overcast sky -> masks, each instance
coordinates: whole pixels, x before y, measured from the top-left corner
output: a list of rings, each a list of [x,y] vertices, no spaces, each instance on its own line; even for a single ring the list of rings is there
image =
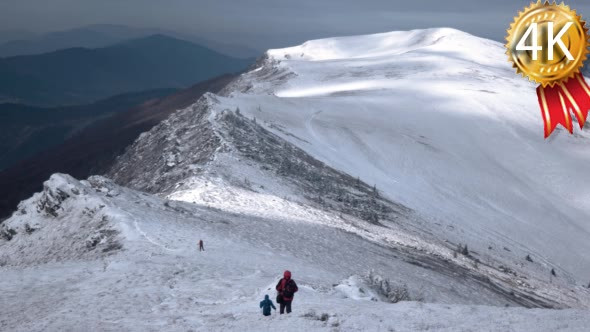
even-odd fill
[[[359,34],[432,27],[454,27],[481,36],[502,41],[506,29],[519,10],[531,1],[509,0],[483,1],[479,0],[410,0],[406,1],[390,0],[176,0],[0,0],[0,30],[26,30],[34,32],[44,32],[61,30],[93,24],[121,24],[139,27],[170,29],[193,34],[215,40],[246,44],[259,49],[287,46],[311,39],[332,36]],[[566,2],[586,17],[590,17],[590,0],[572,0]]]

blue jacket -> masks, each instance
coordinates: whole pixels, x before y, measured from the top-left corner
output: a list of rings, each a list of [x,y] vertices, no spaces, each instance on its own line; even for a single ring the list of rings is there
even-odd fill
[[[263,315],[267,316],[271,314],[271,307],[276,310],[276,308],[273,303],[272,300],[269,299],[269,295],[266,295],[264,300],[260,302],[260,308],[264,309],[263,310]]]

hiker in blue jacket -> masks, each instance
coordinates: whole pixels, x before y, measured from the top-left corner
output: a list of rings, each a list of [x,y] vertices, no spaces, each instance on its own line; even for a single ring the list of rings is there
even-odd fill
[[[272,300],[269,299],[269,295],[265,295],[265,299],[264,300],[260,302],[260,308],[264,309],[263,310],[263,315],[266,316],[270,316],[271,314],[271,306],[272,308],[272,309],[276,310],[276,308],[273,303]]]

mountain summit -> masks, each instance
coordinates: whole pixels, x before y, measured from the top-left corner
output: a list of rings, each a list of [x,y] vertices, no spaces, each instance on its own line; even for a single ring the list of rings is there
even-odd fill
[[[432,231],[456,242],[473,243],[477,251],[518,261],[528,252],[539,254],[548,263],[574,273],[581,282],[590,275],[588,256],[590,227],[587,222],[590,212],[586,190],[581,184],[590,182],[590,173],[583,171],[590,152],[586,141],[590,135],[585,129],[572,136],[559,134],[547,141],[543,139],[543,123],[538,108],[534,85],[515,74],[505,56],[502,44],[450,29],[429,29],[309,41],[299,46],[268,51],[266,59],[254,70],[244,75],[228,89],[227,97],[219,99],[224,108],[239,108],[245,117],[254,117],[269,129],[327,164],[377,187],[385,195],[414,209],[432,220]],[[510,252],[497,245],[505,241],[512,243]]]

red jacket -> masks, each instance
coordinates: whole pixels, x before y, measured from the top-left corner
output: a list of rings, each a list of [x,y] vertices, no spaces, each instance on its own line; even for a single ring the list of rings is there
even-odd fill
[[[298,289],[297,285],[293,279],[288,278],[282,278],[278,283],[276,287],[276,289],[283,298],[283,300],[288,301],[292,301],[294,297],[294,292],[295,294],[298,290]]]

